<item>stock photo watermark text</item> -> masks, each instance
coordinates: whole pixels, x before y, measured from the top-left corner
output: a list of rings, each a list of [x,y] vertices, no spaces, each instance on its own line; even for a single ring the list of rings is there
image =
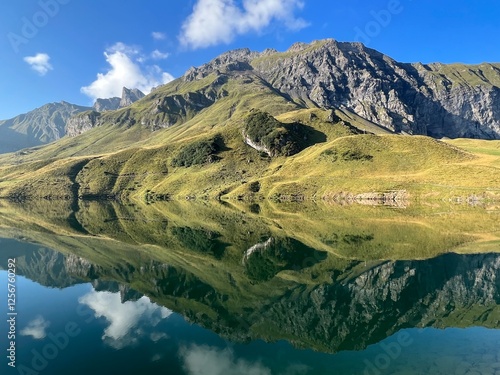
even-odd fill
[[[8,344],[7,353],[8,365],[12,367],[16,367],[16,320],[17,316],[16,305],[16,260],[12,258],[13,259],[8,259],[7,291],[8,293],[7,298],[7,325],[8,323],[7,340]]]
[[[395,15],[398,15],[404,11],[404,7],[401,0],[389,0],[385,9],[377,10],[379,11],[372,10],[370,13],[372,19],[366,23],[364,27],[354,27],[355,35],[354,40],[368,45],[372,39],[377,37],[383,30],[389,26]]]
[[[39,8],[31,17],[23,16],[21,19],[19,32],[8,32],[7,37],[11,46],[15,53],[18,53],[20,46],[26,44],[38,34],[38,32],[48,24],[50,20],[58,15],[61,9],[61,5],[67,5],[72,0],[40,0],[38,3]]]

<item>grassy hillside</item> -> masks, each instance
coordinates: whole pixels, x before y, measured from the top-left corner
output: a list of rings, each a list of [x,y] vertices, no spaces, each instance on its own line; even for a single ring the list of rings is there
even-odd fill
[[[189,137],[189,123],[165,131],[153,140],[157,145],[150,145],[152,140],[123,151],[85,157],[72,157],[0,167],[0,195],[22,197],[114,197],[143,200],[148,199],[222,197],[244,199],[360,199],[376,198],[375,193],[403,192],[406,199],[422,199],[496,200],[500,197],[498,142],[484,141],[439,141],[426,137],[383,134],[364,134],[351,124],[320,108],[288,112],[276,117],[283,125],[294,123],[307,145],[303,150],[291,156],[270,156],[246,145],[243,134],[247,113],[225,126],[218,126]],[[178,162],[197,154],[203,144],[214,139],[218,140],[211,154],[204,155],[195,163]],[[81,136],[90,136],[92,131]]]
[[[276,200],[389,200],[444,199],[473,201],[496,200],[500,198],[499,159],[497,143],[485,141],[439,141],[426,137],[397,135],[356,115],[347,109],[321,109],[304,99],[295,99],[275,88],[251,67],[274,65],[275,61],[313,51],[325,45],[325,40],[307,46],[303,45],[283,53],[264,53],[241,68],[237,63],[193,70],[194,78],[188,74],[159,88],[127,108],[102,113],[92,129],[76,137],[67,137],[49,145],[0,156],[0,197],[22,200],[44,197],[50,199],[103,198],[144,200],[209,198],[249,200],[271,199]],[[447,77],[457,84],[497,84],[498,66],[489,64],[472,66],[438,65],[418,66],[440,77]]]
[[[476,86],[481,85],[489,87],[500,87],[500,64],[482,63],[484,64],[472,65],[460,64],[431,64],[430,65],[414,64],[418,69],[424,69],[431,73],[437,86],[446,86],[449,82],[453,87],[468,86]]]

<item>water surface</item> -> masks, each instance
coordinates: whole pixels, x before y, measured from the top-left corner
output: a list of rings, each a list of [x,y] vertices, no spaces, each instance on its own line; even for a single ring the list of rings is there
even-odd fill
[[[207,205],[177,206],[169,203],[145,207],[90,203],[73,213],[52,205],[52,211],[38,207],[20,208],[1,217],[0,268],[7,269],[8,259],[17,259],[16,369],[9,367],[7,357],[0,366],[8,373],[73,374],[421,374],[500,374],[500,281],[497,277],[500,264],[496,236],[497,211],[467,208],[454,213],[443,211],[416,212],[381,208],[304,208],[300,214],[284,204],[273,211]],[[470,232],[462,231],[464,217],[483,221],[469,224]],[[1,309],[7,318],[7,292],[1,294]],[[7,326],[4,322],[0,333],[6,350]],[[0,271],[0,285],[7,285],[7,271]],[[17,212],[24,218],[12,226]],[[468,255],[473,247],[481,253]]]

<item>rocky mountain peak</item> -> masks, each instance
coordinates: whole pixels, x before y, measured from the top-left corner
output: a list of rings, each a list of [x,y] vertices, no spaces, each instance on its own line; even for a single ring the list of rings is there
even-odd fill
[[[500,139],[500,72],[498,64],[465,65],[461,64],[436,64],[422,65],[401,63],[375,50],[368,48],[361,43],[336,42],[333,38],[308,44],[296,43],[283,53],[261,54],[250,62],[253,71],[279,92],[299,102],[312,104],[325,109],[344,108],[376,124],[395,132],[428,135],[439,138],[445,136],[452,138],[465,137],[495,139]]]
[[[91,108],[76,105],[63,101],[46,104],[29,112],[7,120],[0,121],[0,153],[16,151],[23,148],[35,146],[51,142],[64,136],[66,121],[71,117],[79,113],[89,110]]]
[[[136,88],[134,89],[129,89],[125,87],[123,87],[122,92],[122,96],[119,105],[120,108],[126,107],[143,98],[145,95],[143,92]]]
[[[197,68],[195,67],[190,68],[186,73],[183,78],[186,81],[192,81],[203,78],[214,72],[219,74],[234,71],[243,71],[252,69],[250,63],[254,58],[258,57],[260,53],[252,51],[246,47],[241,49],[237,49],[226,52],[220,55],[211,61]]]
[[[112,97],[114,98],[100,98],[96,99],[96,100],[93,106],[94,110],[98,112],[102,112],[114,110],[118,109],[120,106],[121,98],[117,97]]]
[[[93,106],[94,110],[98,112],[102,112],[115,110],[126,107],[143,98],[145,95],[143,92],[136,88],[130,89],[123,87],[121,97],[105,98],[97,98]]]

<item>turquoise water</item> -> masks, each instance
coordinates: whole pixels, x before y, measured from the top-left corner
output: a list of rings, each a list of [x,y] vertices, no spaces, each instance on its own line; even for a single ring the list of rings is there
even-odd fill
[[[100,277],[98,267],[39,246],[11,240],[1,240],[0,244],[7,258],[15,257],[18,265],[16,284],[16,349],[15,368],[8,366],[9,359],[3,355],[2,374],[199,374],[216,375],[248,374],[252,375],[359,374],[500,374],[500,332],[496,301],[499,295],[495,269],[488,276],[489,264],[498,264],[498,255],[451,256],[415,263],[387,264],[371,270],[351,281],[343,280],[343,291],[350,290],[349,301],[341,299],[339,289],[320,289],[325,296],[320,305],[312,309],[319,297],[319,289],[305,290],[301,298],[284,297],[268,305],[267,310],[276,310],[271,317],[284,322],[275,322],[277,326],[295,326],[300,316],[280,312],[280,306],[287,306],[291,312],[298,305],[305,316],[317,312],[302,323],[317,333],[284,331],[273,335],[278,341],[266,342],[255,335],[250,339],[242,336],[247,327],[231,326],[220,316],[209,320],[202,308],[189,310],[193,315],[185,317],[175,311],[176,299],[167,307],[154,302],[165,296],[158,294],[145,295],[109,277]],[[370,299],[360,294],[372,293],[368,284],[359,290],[354,287],[362,281],[386,278],[384,282],[396,284],[402,277],[397,270],[401,266],[413,277],[436,275],[432,282],[420,279],[420,289],[439,288],[440,293],[423,293],[427,298],[417,298],[419,293],[410,283],[407,290],[395,288],[382,299]],[[7,271],[0,271],[0,284],[4,290],[0,300],[4,317],[1,329],[2,349],[7,352]],[[342,306],[358,299],[372,301],[373,305],[362,304],[366,310],[344,311]],[[331,311],[340,311],[338,320],[325,326]],[[344,337],[338,343],[333,335],[328,343],[322,329]],[[426,322],[427,328],[412,327],[412,320],[419,323]],[[451,304],[456,305],[439,316],[440,309]],[[250,318],[242,315],[239,322],[249,322]],[[334,303],[335,310],[330,310],[324,306]],[[390,266],[392,276],[383,273]],[[475,280],[478,273],[483,275],[482,281]],[[357,319],[369,313],[371,319]],[[443,305],[438,299],[451,298]],[[1,267],[5,269],[5,259],[2,255]],[[163,287],[163,293],[176,294]],[[115,269],[115,279],[122,272]],[[443,261],[450,267],[443,270]],[[193,291],[193,296],[191,302],[198,299]],[[309,302],[300,306],[302,299]],[[202,327],[212,326],[213,330]]]
[[[362,351],[349,351],[332,354],[296,349],[287,342],[267,343],[258,340],[247,344],[232,343],[209,331],[186,321],[183,317],[150,301],[147,297],[122,303],[120,293],[97,291],[89,283],[62,289],[48,288],[19,276],[18,285],[20,292],[17,348],[16,369],[30,373],[29,368],[44,374],[67,374],[70,368],[72,374],[135,374],[139,373],[162,374],[406,374],[463,374],[473,371],[483,374],[493,374],[500,370],[500,330],[480,328],[458,329],[406,329]],[[76,334],[67,339],[67,346],[62,338],[69,323]],[[61,346],[54,350],[55,337],[59,338]],[[6,273],[1,271],[0,280],[5,285]],[[3,364],[6,373],[17,373]]]

